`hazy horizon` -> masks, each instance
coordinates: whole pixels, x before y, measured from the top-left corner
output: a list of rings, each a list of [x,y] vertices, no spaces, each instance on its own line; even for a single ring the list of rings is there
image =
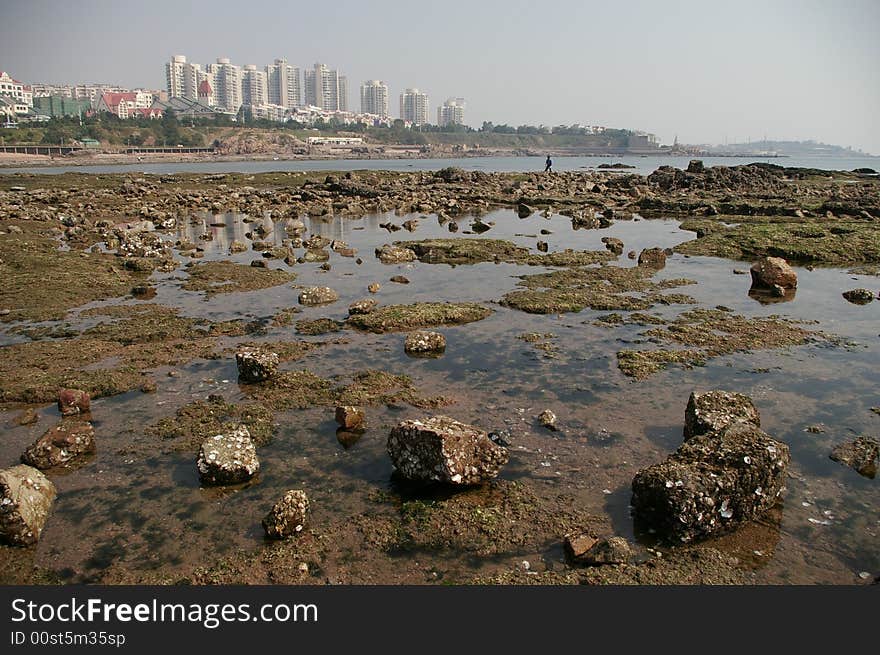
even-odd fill
[[[164,64],[176,53],[202,65],[227,56],[236,64],[264,66],[280,56],[303,69],[319,61],[339,70],[349,79],[349,107],[358,110],[358,88],[364,80],[383,79],[390,87],[389,111],[397,116],[397,96],[404,87],[418,87],[429,94],[431,118],[446,97],[466,98],[465,123],[479,128],[482,122],[553,125],[579,123],[643,130],[657,134],[662,143],[729,143],[768,140],[813,140],[880,153],[880,81],[877,73],[880,45],[873,34],[880,25],[880,2],[855,0],[832,4],[810,0],[719,3],[689,1],[658,3],[636,0],[623,4],[561,1],[538,4],[514,1],[466,3],[450,0],[439,6],[418,7],[388,0],[368,4],[338,1],[331,6],[279,6],[269,3],[196,2],[184,4],[158,0],[145,7],[93,0],[63,5],[41,0],[5,5],[0,30],[0,69],[27,83],[99,82],[164,90]]]

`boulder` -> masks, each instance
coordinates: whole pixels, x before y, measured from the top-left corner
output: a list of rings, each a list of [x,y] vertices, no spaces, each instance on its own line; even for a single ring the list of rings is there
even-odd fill
[[[337,406],[335,412],[335,418],[340,427],[349,430],[362,428],[365,420],[365,414],[363,408],[355,406]]]
[[[248,247],[246,243],[242,241],[237,240],[233,240],[229,246],[229,254],[238,253],[247,251]]]
[[[202,443],[197,462],[200,480],[205,485],[224,485],[241,483],[250,479],[259,471],[260,465],[253,442],[246,427],[242,425],[227,433],[215,435]]]
[[[523,203],[519,203],[517,207],[517,213],[519,217],[523,219],[527,218],[533,214],[535,210],[527,204]]]
[[[880,457],[880,443],[876,438],[861,436],[854,440],[837,446],[833,449],[830,458],[835,461],[851,467],[861,475],[872,479],[876,476],[878,455]]]
[[[353,302],[349,306],[349,315],[361,315],[368,314],[373,311],[378,304],[376,300],[369,298]]]
[[[746,395],[718,390],[700,393],[691,392],[685,412],[684,439],[686,441],[695,436],[710,434],[715,434],[730,425],[737,422],[745,422],[760,427],[760,415],[752,400]]]
[[[267,380],[275,375],[279,362],[279,357],[276,353],[250,349],[237,352],[235,356],[238,370],[239,379],[244,382],[251,383],[261,382]]]
[[[618,238],[610,237],[603,237],[602,241],[605,245],[606,249],[618,256],[622,254],[624,249],[624,242]]]
[[[62,416],[68,416],[90,412],[90,395],[85,391],[74,389],[63,389],[59,391],[58,402],[58,407]]]
[[[406,353],[413,354],[419,354],[430,353],[434,354],[444,352],[446,347],[446,339],[442,334],[430,331],[414,331],[408,333],[405,340],[404,349]]]
[[[624,564],[629,562],[633,556],[633,551],[626,539],[618,536],[599,539],[578,557],[574,558],[576,562],[595,566],[609,564]]]
[[[642,249],[638,257],[638,265],[643,267],[654,268],[661,268],[665,267],[667,257],[666,253],[663,249],[655,247],[655,248]]]
[[[410,280],[404,276],[400,275],[397,275],[390,278],[390,281],[395,283],[402,284],[409,284]]]
[[[689,164],[686,170],[688,173],[697,174],[705,172],[705,167],[703,161],[694,159],[696,160],[690,160]]]
[[[870,303],[874,300],[874,293],[868,289],[860,288],[843,292],[842,296],[851,303],[862,305]]]
[[[416,253],[408,248],[393,246],[395,245],[386,244],[375,250],[376,257],[384,264],[395,264],[416,261]]]
[[[15,546],[27,546],[36,543],[39,539],[56,495],[56,489],[52,482],[40,471],[27,465],[19,465],[0,471],[0,541]]]
[[[417,481],[434,481],[456,485],[466,485],[477,484],[497,476],[501,468],[508,460],[508,451],[490,440],[485,432],[473,426],[461,423],[445,416],[435,416],[424,420],[404,420],[391,430],[387,444],[387,450],[395,468],[404,478]]]
[[[21,459],[23,463],[39,469],[48,469],[68,463],[83,455],[93,452],[95,448],[94,435],[94,428],[90,422],[73,419],[67,419],[46,431],[41,437],[22,454]]]
[[[797,288],[797,274],[788,264],[784,259],[776,257],[764,257],[753,264],[750,270],[753,287],[767,288],[772,289],[775,285],[785,289]]]
[[[758,518],[775,504],[783,486],[790,457],[788,446],[775,440],[751,423],[737,422],[717,433],[695,436],[681,445],[666,461],[639,471],[633,479],[631,504],[636,521],[662,538],[671,542],[688,542],[736,527],[740,523]]]
[[[564,538],[564,548],[567,556],[571,559],[576,561],[584,555],[597,543],[598,539],[588,533],[579,533],[577,534],[567,534]]]
[[[310,287],[303,290],[299,296],[299,303],[303,305],[311,306],[331,303],[337,301],[339,297],[337,292],[331,288],[327,287]]]
[[[378,283],[372,283],[368,285],[368,291],[371,293],[378,293],[381,288],[380,284]]]
[[[262,525],[268,537],[276,539],[281,539],[296,535],[304,529],[309,508],[309,503],[306,493],[301,490],[288,490],[284,495],[272,508],[262,521]]]

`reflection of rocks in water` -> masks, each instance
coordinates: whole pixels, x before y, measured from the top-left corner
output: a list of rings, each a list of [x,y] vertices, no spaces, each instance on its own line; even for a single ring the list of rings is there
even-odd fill
[[[132,295],[138,300],[149,300],[156,297],[157,291],[155,287],[148,285],[139,285],[132,288]]]
[[[763,305],[788,302],[794,300],[797,292],[797,288],[783,289],[781,295],[778,289],[751,288],[748,293],[749,297]]]
[[[709,548],[713,548],[737,558],[743,568],[754,569],[759,569],[769,564],[773,560],[776,548],[779,542],[783,513],[783,503],[781,502],[769,510],[760,518],[744,524],[733,532],[708,539],[700,545]]]
[[[356,444],[362,437],[365,431],[362,429],[354,429],[338,428],[336,431],[336,436],[339,443],[347,450]]]

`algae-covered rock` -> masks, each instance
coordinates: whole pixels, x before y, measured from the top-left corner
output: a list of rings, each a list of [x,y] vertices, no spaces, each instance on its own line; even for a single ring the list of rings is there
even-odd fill
[[[416,253],[407,247],[402,247],[398,244],[390,245],[386,244],[375,250],[376,257],[384,264],[396,264],[416,261]]]
[[[88,413],[90,410],[90,396],[88,392],[76,389],[61,389],[58,395],[58,408],[62,416],[69,416],[82,413]]]
[[[788,446],[775,440],[751,423],[735,423],[716,434],[696,436],[681,445],[666,461],[638,471],[632,483],[632,505],[636,520],[666,540],[674,542],[687,542],[733,528],[742,523],[759,517],[776,503],[785,481],[785,474],[790,458]]]
[[[279,364],[279,357],[277,353],[252,349],[238,351],[235,356],[240,380],[247,383],[252,383],[261,382],[269,379],[277,372],[277,368]]]
[[[362,407],[345,405],[335,407],[335,419],[341,428],[348,430],[357,429],[363,426],[365,419],[365,414]]]
[[[90,422],[73,419],[66,419],[48,430],[21,455],[22,462],[39,469],[48,469],[66,464],[95,450],[94,429]]]
[[[430,331],[414,331],[407,334],[404,347],[406,353],[415,355],[430,354],[439,354],[445,351],[446,345],[446,339],[442,334]]]
[[[485,432],[473,426],[461,423],[445,416],[435,416],[424,420],[406,420],[399,423],[390,433],[387,445],[387,450],[395,468],[405,478],[418,481],[435,481],[457,485],[476,484],[497,476],[501,468],[508,460],[507,450],[491,441]]]
[[[262,525],[268,537],[276,539],[281,539],[296,535],[305,527],[309,506],[308,498],[305,492],[301,490],[289,490],[284,495],[272,508],[262,521]]]
[[[390,305],[377,308],[368,314],[348,316],[347,323],[356,328],[377,333],[433,327],[438,326],[463,324],[481,320],[492,314],[491,310],[475,303],[447,303],[426,302],[401,305]]]
[[[876,476],[878,455],[880,457],[880,441],[873,437],[861,436],[854,440],[839,445],[834,448],[830,456],[832,460],[850,467],[861,475],[872,479]]]
[[[788,264],[784,259],[777,257],[764,257],[753,264],[750,270],[752,279],[752,285],[761,288],[773,288],[777,286],[783,289],[789,289],[797,287],[797,274]]]
[[[301,292],[298,299],[300,304],[308,306],[312,306],[331,303],[337,301],[339,297],[338,293],[330,287],[308,287]]]
[[[39,539],[56,495],[55,485],[40,471],[30,466],[22,464],[0,471],[0,539],[5,543],[16,546],[27,546],[36,543]]]
[[[874,300],[875,295],[870,289],[860,288],[843,292],[842,295],[845,299],[851,303],[861,305],[868,304]]]

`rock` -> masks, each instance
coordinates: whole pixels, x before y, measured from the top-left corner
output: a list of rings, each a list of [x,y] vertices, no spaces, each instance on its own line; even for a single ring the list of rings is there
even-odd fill
[[[546,242],[542,241],[538,241],[536,246],[538,251],[547,253],[550,245]]]
[[[262,259],[257,259],[259,260],[253,260],[250,262],[250,266],[256,268],[262,268],[267,269],[268,265],[266,261]]]
[[[351,303],[349,307],[349,315],[361,315],[368,314],[375,309],[378,303],[375,299],[367,298]]]
[[[735,527],[741,523],[758,518],[775,504],[784,484],[786,470],[790,457],[788,446],[773,439],[754,425],[747,423],[734,423],[716,434],[697,436],[682,444],[665,462],[640,470],[633,479],[632,512],[637,521],[663,539],[673,542],[687,542]]]
[[[41,471],[26,465],[18,465],[7,469],[0,471],[0,539],[5,543],[16,546],[27,546],[36,543],[39,539],[56,495],[55,485]]]
[[[847,291],[842,294],[845,299],[851,303],[861,305],[868,304],[874,300],[874,293],[868,289],[860,288]]]
[[[435,416],[424,420],[404,420],[391,430],[387,444],[387,450],[394,466],[404,478],[417,481],[435,481],[457,485],[477,484],[497,476],[501,468],[508,460],[508,453],[506,449],[493,443],[483,431],[473,426],[461,423],[445,416]]]
[[[627,563],[632,559],[633,553],[631,548],[626,539],[617,536],[607,538],[599,539],[585,552],[575,559],[577,562],[590,565],[623,564]]]
[[[79,457],[95,450],[94,429],[90,422],[73,419],[68,419],[61,422],[48,430],[22,454],[21,459],[23,463],[43,470],[59,466],[72,461]]]
[[[368,291],[371,293],[378,293],[378,292],[381,288],[380,284],[378,283],[371,283],[368,287]]]
[[[39,419],[39,417],[35,410],[31,408],[27,408],[20,413],[14,420],[16,424],[21,426],[30,425],[37,423]]]
[[[872,479],[876,476],[878,455],[880,457],[880,443],[876,438],[861,436],[854,440],[837,446],[833,449],[830,458],[835,461],[851,467],[861,475]]]
[[[551,410],[547,409],[540,413],[537,417],[537,419],[542,426],[548,429],[555,431],[558,429],[556,425],[557,418],[555,414]]]
[[[347,430],[357,429],[363,426],[365,419],[365,414],[363,408],[355,406],[337,406],[335,412],[335,418],[340,427]]]
[[[688,166],[686,170],[689,173],[697,174],[705,172],[704,164],[702,160],[695,160],[690,161]]]
[[[637,253],[633,250],[632,250],[627,253],[627,257],[630,259],[636,259]]]
[[[246,243],[238,240],[233,240],[229,246],[229,253],[231,254],[243,252],[247,251],[248,247]]]
[[[331,303],[337,301],[339,297],[337,292],[331,288],[327,287],[310,287],[303,290],[299,296],[299,303],[303,305],[311,306]]]
[[[417,219],[410,219],[403,222],[402,227],[406,230],[410,232],[414,232],[418,228],[419,222]]]
[[[215,435],[202,443],[197,462],[200,480],[205,485],[224,485],[241,483],[250,479],[259,471],[260,465],[253,442],[246,427],[242,425],[227,433]]]
[[[404,349],[407,354],[438,354],[444,352],[446,347],[446,339],[442,334],[431,331],[414,331],[408,333],[405,340]]]
[[[731,424],[738,422],[745,422],[760,427],[760,415],[752,400],[746,395],[718,390],[700,393],[692,392],[688,401],[685,412],[685,421],[683,434],[685,442],[695,436],[716,434]]]
[[[602,241],[605,245],[606,249],[618,256],[622,254],[624,249],[624,242],[618,238],[610,237],[603,237]]]
[[[323,249],[315,248],[308,248],[302,258],[301,258],[304,263],[315,262],[324,262],[329,260],[329,252]]]
[[[535,210],[527,204],[523,203],[519,203],[517,207],[517,211],[518,215],[521,219],[527,218],[533,214]]]
[[[309,509],[309,502],[304,490],[288,490],[284,495],[272,508],[262,521],[262,525],[268,537],[277,539],[281,539],[295,535],[304,529]]]
[[[567,556],[571,559],[576,561],[583,556],[597,543],[598,539],[587,533],[573,534],[575,535],[567,534],[564,538],[564,548]]]
[[[638,265],[641,266],[651,268],[661,268],[665,267],[667,256],[663,249],[654,247],[656,248],[643,249],[638,256]]]
[[[404,276],[400,275],[397,275],[390,278],[390,281],[395,283],[404,284],[409,284],[410,280]]]
[[[485,223],[478,218],[471,223],[471,229],[474,233],[479,234],[483,233],[491,229],[491,225]]]
[[[386,244],[375,250],[376,257],[384,264],[395,264],[416,261],[416,253],[408,248],[393,246],[395,245]]]
[[[90,410],[90,395],[85,391],[74,389],[63,389],[59,391],[58,402],[58,407],[62,416],[69,416],[82,413],[88,413]]]
[[[279,357],[277,353],[250,349],[236,352],[236,362],[238,370],[239,379],[244,382],[249,383],[261,382],[267,380],[275,375],[279,362]]]
[[[797,274],[787,263],[784,259],[776,257],[765,257],[754,263],[750,270],[753,287],[772,288],[776,285],[784,289],[797,288]]]

